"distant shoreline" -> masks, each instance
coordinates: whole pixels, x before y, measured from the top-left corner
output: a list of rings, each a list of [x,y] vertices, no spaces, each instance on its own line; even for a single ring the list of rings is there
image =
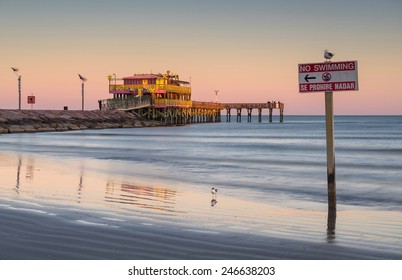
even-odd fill
[[[94,110],[87,111],[69,110],[14,110],[0,109],[0,134],[19,133],[47,132],[54,131],[66,131],[77,130],[96,129],[119,128],[149,127],[160,126],[164,126],[161,122],[143,119],[132,113],[128,112],[110,110],[106,111]]]

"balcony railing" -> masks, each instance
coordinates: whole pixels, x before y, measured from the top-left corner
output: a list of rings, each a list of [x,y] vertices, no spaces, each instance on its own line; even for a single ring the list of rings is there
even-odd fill
[[[165,99],[154,99],[153,101],[151,96],[136,96],[131,98],[125,99],[110,99],[102,100],[102,110],[124,110],[137,109],[150,106],[154,106],[155,108],[174,107],[192,107],[192,101],[187,100]]]
[[[136,109],[144,107],[151,106],[152,104],[152,97],[150,96],[135,96],[137,97],[126,99],[110,99],[102,100],[102,110],[119,110]]]
[[[151,85],[109,85],[109,92],[113,93],[122,92],[120,93],[136,92],[140,89],[147,91],[153,92],[156,90],[163,90],[167,92],[177,93],[182,94],[191,94],[191,88],[189,87],[185,87],[173,85],[157,85],[153,84]]]
[[[155,108],[160,107],[192,107],[192,101],[186,100],[167,99],[155,99],[153,104]]]

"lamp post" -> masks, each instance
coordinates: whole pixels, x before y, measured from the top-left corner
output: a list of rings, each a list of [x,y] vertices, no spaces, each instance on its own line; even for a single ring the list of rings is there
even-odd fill
[[[218,101],[218,94],[219,90],[215,90],[215,103],[219,102]]]
[[[82,111],[84,111],[84,84],[86,80],[87,82],[87,79],[81,75],[79,73],[78,75],[79,77],[82,82]]]
[[[18,109],[21,110],[21,75],[19,75],[16,73],[20,70],[18,68],[12,67],[11,68],[14,72],[18,78],[18,91],[19,101],[19,105]]]

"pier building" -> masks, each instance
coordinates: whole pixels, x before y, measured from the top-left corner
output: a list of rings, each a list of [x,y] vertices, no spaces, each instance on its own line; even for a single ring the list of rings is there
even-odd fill
[[[235,109],[237,113],[237,122],[241,122],[242,111],[244,108],[247,112],[248,122],[251,122],[252,109],[258,109],[258,121],[262,123],[262,109],[269,109],[269,122],[272,122],[272,114],[274,109],[278,109],[280,116],[280,122],[283,122],[284,104],[276,101],[263,103],[229,103],[207,102],[195,101],[191,100],[191,85],[188,81],[180,80],[178,74],[172,74],[168,70],[166,74],[137,74],[117,79],[116,75],[109,75],[109,93],[113,95],[113,98],[100,101],[100,109],[105,110],[120,110],[131,111],[141,117],[148,119],[157,120],[169,124],[181,124],[211,122],[221,122],[221,112],[226,109],[226,121],[231,122],[231,110]]]

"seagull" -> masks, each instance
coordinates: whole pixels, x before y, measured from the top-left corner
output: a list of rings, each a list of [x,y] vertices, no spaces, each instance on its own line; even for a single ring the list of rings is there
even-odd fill
[[[324,57],[325,59],[330,60],[334,55],[334,53],[332,53],[327,50],[325,50],[324,53]]]
[[[88,80],[86,78],[79,74],[78,73],[79,78],[84,82]]]
[[[19,69],[14,67],[11,67],[11,68],[14,72],[18,72]]]

